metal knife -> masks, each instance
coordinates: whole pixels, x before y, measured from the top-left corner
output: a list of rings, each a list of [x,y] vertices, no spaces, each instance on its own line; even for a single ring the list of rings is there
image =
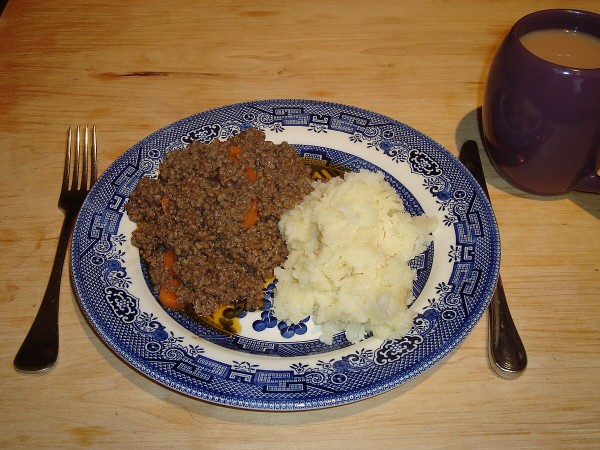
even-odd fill
[[[518,377],[527,367],[527,355],[522,341],[512,318],[506,299],[501,277],[499,275],[496,288],[488,307],[488,356],[491,367],[500,377],[511,379]],[[489,195],[480,158],[478,145],[475,141],[471,140],[465,142],[460,150],[459,159],[468,169],[480,185],[489,200]]]

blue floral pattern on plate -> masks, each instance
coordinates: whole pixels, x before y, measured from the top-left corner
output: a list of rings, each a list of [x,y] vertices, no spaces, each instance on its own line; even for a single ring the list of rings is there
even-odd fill
[[[114,162],[99,179],[84,204],[75,225],[71,255],[71,278],[82,312],[101,340],[127,363],[156,382],[189,396],[218,404],[256,410],[302,410],[329,407],[361,400],[394,388],[429,369],[457,347],[478,322],[492,295],[498,274],[500,251],[498,230],[491,207],[476,182],[455,157],[430,138],[400,122],[366,110],[333,103],[294,99],[258,101],[231,105],[190,116],[161,129],[133,146]],[[135,226],[124,211],[124,203],[142,176],[154,176],[165,153],[196,140],[208,142],[233,136],[250,126],[264,130],[269,140],[292,143],[302,157],[319,164],[382,171],[411,214],[426,214],[438,217],[440,226],[429,249],[410,263],[419,273],[413,289],[417,298],[410,307],[415,313],[412,330],[401,339],[384,341],[367,336],[359,343],[351,345],[341,333],[330,346],[319,342],[319,327],[309,319],[293,325],[282,324],[271,314],[272,284],[265,291],[265,308],[240,317],[241,331],[228,335],[177,313],[162,310],[145,276],[137,249],[130,244],[131,233]]]

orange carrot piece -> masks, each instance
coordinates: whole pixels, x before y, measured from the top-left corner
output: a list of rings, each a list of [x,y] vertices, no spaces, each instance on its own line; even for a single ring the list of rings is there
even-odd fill
[[[168,270],[168,271],[171,276],[175,276],[174,268],[174,264],[176,260],[176,256],[174,251],[173,249],[169,249],[163,256],[163,261]]]
[[[244,218],[243,228],[244,232],[254,225],[258,220],[258,202],[256,198],[253,198],[251,202],[251,207],[247,212]]]
[[[169,289],[169,287],[165,284],[163,284],[160,289],[159,294],[159,300],[162,305],[163,306],[172,310],[179,310],[183,309],[185,305],[181,303],[177,300],[177,296],[176,293]]]
[[[228,155],[229,159],[235,160],[236,159],[237,159],[240,154],[241,156],[242,151],[241,147],[236,146],[229,148]]]
[[[161,206],[164,213],[165,214],[169,214],[174,204],[174,202],[169,198],[165,196],[164,196],[161,201]]]
[[[256,181],[257,177],[257,174],[255,170],[251,167],[246,167],[245,172],[246,170],[247,176],[249,181]]]

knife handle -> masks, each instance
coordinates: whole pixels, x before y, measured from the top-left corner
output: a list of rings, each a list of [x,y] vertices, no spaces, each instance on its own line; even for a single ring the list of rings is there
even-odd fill
[[[518,377],[527,367],[527,354],[511,315],[506,298],[501,278],[499,274],[496,287],[488,307],[488,318],[489,322],[488,329],[488,356],[490,365],[496,374],[504,378],[512,379]],[[479,154],[479,149],[476,141],[470,140],[464,143],[460,150],[459,159],[467,168],[481,187],[487,197],[491,202]]]
[[[526,369],[527,363],[527,355],[522,341],[512,318],[506,299],[501,277],[499,275],[496,288],[488,308],[489,343],[488,348],[488,355],[490,364],[493,370],[501,377],[512,379],[517,377]]]

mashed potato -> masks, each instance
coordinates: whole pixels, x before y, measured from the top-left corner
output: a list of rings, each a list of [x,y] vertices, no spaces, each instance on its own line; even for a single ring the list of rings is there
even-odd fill
[[[393,188],[385,181],[382,173],[361,171],[346,174],[345,178],[335,178],[326,183],[314,181],[314,189],[299,205],[283,214],[279,223],[280,231],[286,242],[289,254],[283,266],[275,269],[277,281],[274,299],[274,313],[276,317],[289,323],[297,323],[312,314],[315,323],[322,327],[321,340],[330,344],[334,334],[344,331],[349,341],[356,342],[364,338],[365,332],[371,331],[375,337],[383,339],[399,338],[409,331],[414,316],[406,307],[413,300],[412,288],[416,273],[408,264],[413,257],[423,252],[432,240],[431,234],[437,226],[437,219],[424,216],[413,217],[405,211],[401,200]]]

